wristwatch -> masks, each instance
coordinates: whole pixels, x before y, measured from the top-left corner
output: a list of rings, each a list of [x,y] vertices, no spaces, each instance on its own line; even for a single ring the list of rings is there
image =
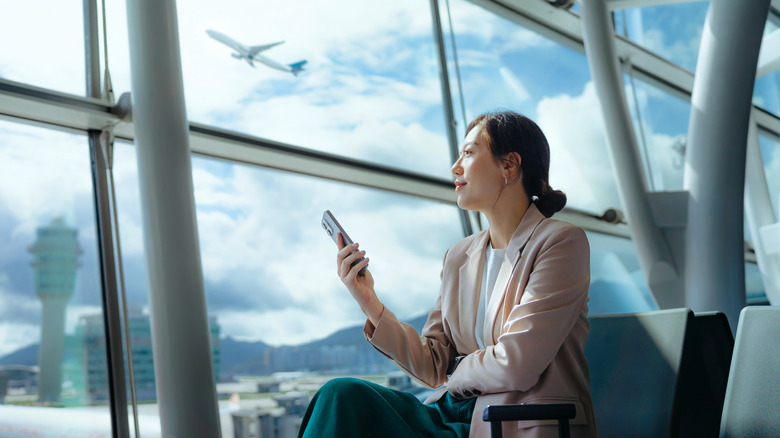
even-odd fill
[[[450,362],[446,372],[447,377],[450,378],[454,372],[457,367],[459,363],[465,356],[457,356]]]

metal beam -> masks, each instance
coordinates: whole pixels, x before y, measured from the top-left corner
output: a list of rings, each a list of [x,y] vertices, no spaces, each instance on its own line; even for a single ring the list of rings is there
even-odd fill
[[[693,1],[705,1],[703,0],[605,0],[606,3],[609,10],[646,7],[669,4],[690,3]]]
[[[434,32],[434,41],[437,49],[438,57],[437,55],[440,75],[440,84],[442,93],[443,107],[445,119],[445,129],[447,136],[450,153],[451,163],[457,161],[459,154],[459,143],[456,130],[457,122],[454,115],[448,70],[445,46],[443,39],[443,34],[438,0],[430,0],[432,20],[432,25]],[[459,216],[461,220],[464,236],[470,236],[473,232],[468,211],[458,208]]]
[[[289,145],[283,143],[197,124],[190,124],[190,138],[192,151],[196,154],[277,169],[295,173],[338,181],[454,204],[456,200],[451,180],[428,176],[376,164],[363,162],[353,159]]]
[[[116,271],[112,221],[110,209],[110,196],[107,177],[107,162],[101,142],[99,130],[91,129],[87,131],[90,153],[96,228],[100,268],[103,318],[105,334],[106,360],[111,412],[111,419],[113,435],[120,438],[128,437],[129,433],[124,360],[119,307],[117,290]],[[101,92],[97,5],[96,0],[83,0],[84,20],[86,91],[87,96],[97,99],[101,98]]]

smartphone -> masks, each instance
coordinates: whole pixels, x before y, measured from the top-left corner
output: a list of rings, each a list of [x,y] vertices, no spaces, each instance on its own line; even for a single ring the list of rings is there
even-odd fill
[[[342,233],[343,240],[345,245],[351,245],[353,242],[346,232],[329,210],[326,210],[323,214],[321,224],[323,228],[338,246],[338,233]],[[364,276],[367,266],[358,271],[358,276]],[[352,263],[353,266],[363,260],[365,258],[361,258]]]

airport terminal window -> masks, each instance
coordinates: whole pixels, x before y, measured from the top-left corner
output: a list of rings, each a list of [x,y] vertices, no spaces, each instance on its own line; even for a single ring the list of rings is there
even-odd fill
[[[602,314],[640,312],[654,310],[659,308],[648,286],[640,267],[634,244],[630,239],[591,232],[587,232],[591,250],[591,281],[589,293],[589,314]]]
[[[631,41],[692,72],[695,71],[702,32],[709,3],[705,1],[694,1],[689,2],[624,9],[614,11],[614,17],[617,35],[626,35]]]
[[[621,207],[616,184],[608,155],[600,108],[585,56],[579,53],[463,0],[450,1],[450,3],[465,106],[466,120],[498,107],[518,111],[535,120],[544,131],[550,143],[551,153],[550,183],[568,194],[568,206],[599,214],[610,208]],[[455,112],[462,123],[463,118],[456,82],[451,88],[456,99]],[[450,64],[450,78],[456,78],[455,66]],[[448,26],[444,40],[450,41]]]
[[[685,154],[690,113],[690,103],[657,88],[636,78],[631,79],[628,75],[624,75],[627,102],[632,118],[636,139],[645,168],[648,186],[652,191],[679,190],[683,188]]]
[[[754,86],[753,100],[753,104],[779,117],[780,117],[780,71],[776,70],[756,79]],[[770,20],[768,21],[764,30],[764,37],[778,29],[778,26]]]
[[[259,2],[238,0],[218,3],[177,2],[184,85],[189,120],[284,143],[449,179],[450,154],[445,131],[443,106],[429,4],[411,0],[377,3],[358,2],[318,3],[295,1],[276,4],[272,9]],[[300,74],[277,70],[257,60],[251,63],[231,57],[235,50],[206,33],[211,29],[249,47],[284,42],[259,54],[284,67],[306,59]],[[112,53],[112,75],[117,94],[130,89],[127,49],[119,46],[119,56]],[[110,5],[109,43],[127,41],[124,9]]]
[[[780,218],[780,137],[776,134],[771,136],[765,132],[760,132],[759,137],[759,144],[764,165],[765,175],[771,201],[776,219]]]
[[[0,63],[0,78],[79,95],[85,95],[85,78],[83,8],[83,0],[46,0],[31,2],[15,2],[5,3],[0,18]]]
[[[106,374],[106,356],[97,353],[106,347],[100,343],[103,331],[103,309],[88,142],[86,136],[61,132],[0,120],[0,403],[3,420],[1,435],[7,432],[12,436],[60,436],[64,418],[89,418],[85,433],[111,433],[107,388],[96,383],[97,376]]]
[[[769,304],[762,276],[756,263],[746,262],[745,267],[746,295],[746,300],[748,305],[765,305]]]
[[[446,249],[463,237],[456,206],[258,167],[194,156],[192,161],[200,244],[207,304],[214,343],[223,436],[232,436],[231,406],[239,404],[243,408],[270,407],[285,401],[272,399],[278,392],[296,395],[296,390],[307,392],[332,375],[361,375],[385,383],[397,368],[368,344],[362,335],[363,315],[335,274],[335,245],[319,225],[323,210],[330,209],[355,241],[369,252],[371,269],[381,300],[401,318],[421,327],[439,292],[441,263]],[[148,301],[146,289],[134,148],[121,142],[115,153],[125,276],[138,332],[133,338],[134,357],[141,352],[150,357],[152,351],[141,343],[145,336],[148,345]],[[148,382],[147,400],[154,400],[153,382]],[[152,413],[157,404],[145,403],[142,413]],[[139,374],[139,359],[135,357],[137,382],[145,381]]]

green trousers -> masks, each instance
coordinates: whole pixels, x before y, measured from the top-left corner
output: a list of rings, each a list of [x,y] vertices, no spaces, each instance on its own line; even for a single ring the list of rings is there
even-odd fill
[[[473,408],[476,399],[456,400],[446,393],[436,404],[424,405],[411,394],[387,388],[377,384],[353,378],[337,378],[326,383],[314,396],[303,418],[298,438],[384,438],[429,437],[468,438]]]

